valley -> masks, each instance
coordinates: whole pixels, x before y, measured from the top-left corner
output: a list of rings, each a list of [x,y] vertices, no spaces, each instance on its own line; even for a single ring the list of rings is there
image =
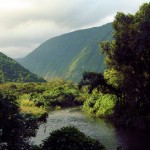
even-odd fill
[[[21,59],[18,59],[18,62],[23,66],[32,72],[42,77],[46,80],[49,81],[57,77],[66,79],[67,80],[71,80],[75,82],[79,82],[82,77],[83,72],[86,71],[99,72],[103,72],[105,68],[104,59],[104,55],[100,53],[100,49],[99,44],[102,41],[107,40],[111,41],[112,39],[112,32],[113,32],[111,23],[98,27],[82,30],[76,31],[52,38],[48,40],[43,43],[29,54],[25,57]]]
[[[78,30],[50,38],[36,48],[24,58],[14,59],[0,52],[0,150],[94,150],[149,150],[150,146],[149,140],[150,138],[150,98],[149,94],[150,84],[150,40],[149,36],[150,32],[150,3],[144,3],[135,14],[125,14],[121,12],[117,12],[113,22],[105,24],[101,26]]]

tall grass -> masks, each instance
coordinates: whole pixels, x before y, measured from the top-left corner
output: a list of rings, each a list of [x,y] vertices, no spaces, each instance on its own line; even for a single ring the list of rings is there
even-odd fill
[[[31,99],[30,101],[30,95],[29,94],[25,94],[21,96],[20,97],[18,101],[20,109],[22,113],[31,114],[34,116],[39,117],[43,115],[45,112],[46,114],[46,110],[42,107],[43,106],[37,107],[35,104]]]

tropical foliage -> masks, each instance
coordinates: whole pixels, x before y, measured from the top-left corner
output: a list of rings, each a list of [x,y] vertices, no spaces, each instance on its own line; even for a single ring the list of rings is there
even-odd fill
[[[107,94],[103,94],[99,92],[97,91],[99,90],[93,90],[92,94],[89,94],[89,96],[84,103],[83,108],[83,110],[97,117],[108,117],[112,115],[113,114],[116,101],[116,97],[115,95]]]
[[[18,99],[19,106],[22,112],[25,113],[29,113],[35,116],[40,117],[44,114],[49,110],[57,108],[57,109],[62,107],[75,106],[80,105],[83,103],[84,99],[81,95],[82,95],[79,91],[77,87],[70,81],[66,81],[62,79],[56,79],[52,81],[45,83],[9,83],[1,84],[0,87],[1,90],[5,91],[5,93],[13,93]]]
[[[76,128],[72,126],[67,126],[69,127],[64,127],[59,130],[53,131],[47,139],[43,141],[42,149],[47,150],[51,149],[54,150],[83,150],[81,149],[90,150],[100,150],[105,149],[103,145],[101,144],[96,140],[92,139],[84,134],[84,133],[80,131]]]
[[[120,13],[117,14],[114,22],[113,23],[114,31],[115,29],[114,36],[114,40],[111,42],[105,42],[101,44],[102,50],[106,55],[106,63],[108,71],[107,70],[107,78],[112,85],[117,88],[121,92],[120,96],[120,100],[117,101],[116,110],[120,115],[132,116],[131,115],[137,116],[140,115],[144,116],[150,114],[150,98],[149,94],[150,82],[150,70],[149,66],[150,62],[150,39],[148,35],[150,32],[150,3],[146,3],[140,7],[140,10],[134,15],[129,14],[127,15]],[[111,79],[112,70],[120,75],[115,78]]]
[[[104,113],[103,108],[99,107],[99,111],[97,111],[97,105],[101,103],[105,98],[105,106],[109,108],[110,107],[106,102],[107,97],[110,101],[110,105],[114,107],[114,113],[118,124],[130,126],[142,127],[146,126],[145,122],[149,122],[150,106],[150,98],[149,94],[150,84],[150,66],[149,68],[150,60],[150,39],[148,35],[150,32],[150,3],[146,3],[141,6],[138,12],[133,15],[129,14],[117,13],[117,14],[113,23],[114,32],[113,41],[111,42],[105,41],[100,44],[102,53],[105,53],[106,56],[105,61],[106,65],[106,69],[103,74],[96,73],[90,72],[85,72],[83,75],[83,79],[79,82],[79,87],[88,86],[89,92],[93,94],[88,98],[84,104],[84,110],[89,112],[98,116]],[[100,93],[95,94],[91,92],[96,88]]]
[[[66,127],[56,131],[52,132],[50,136],[46,139],[40,147],[38,146],[30,145],[29,140],[30,136],[35,136],[36,130],[41,122],[46,121],[47,113],[49,110],[58,108],[63,107],[73,106],[82,104],[84,99],[82,95],[79,91],[78,88],[69,81],[67,82],[61,79],[57,79],[48,83],[11,83],[1,84],[0,89],[4,92],[0,94],[0,148],[8,150],[23,149],[39,150],[44,149],[42,150],[51,149],[76,149],[74,150],[87,149],[91,150],[98,149],[105,149],[98,141],[94,140],[89,137],[85,136],[84,134],[74,127]],[[82,90],[88,95],[86,88]]]
[[[29,149],[30,147],[30,145],[28,141],[29,139],[29,137],[34,136],[38,127],[38,121],[30,115],[25,114],[21,114],[19,110],[19,107],[16,100],[16,96],[8,93],[2,93],[1,91],[0,96],[0,149],[8,150],[12,150]]]
[[[40,124],[40,123],[45,121],[50,110],[73,106],[82,105],[83,103],[83,110],[97,117],[104,117],[113,116],[117,124],[135,127],[147,127],[147,122],[150,123],[150,96],[149,92],[150,86],[150,37],[150,3],[145,3],[140,8],[138,12],[133,15],[129,14],[117,13],[115,20],[113,23],[114,33],[113,41],[111,42],[106,41],[100,44],[102,53],[106,56],[105,60],[106,66],[104,73],[86,72],[83,73],[83,79],[79,82],[78,86],[73,84],[71,81],[66,81],[62,79],[56,79],[50,82],[45,83],[45,81],[21,67],[18,63],[1,53],[0,54],[0,135],[0,149],[9,150],[13,150],[30,149],[34,150],[63,149],[72,149],[77,150],[83,149],[92,150],[97,149],[99,150],[104,148],[99,142],[88,137],[74,127],[65,127],[59,130],[52,132],[48,138],[44,140],[42,145],[38,146],[30,145],[29,140],[30,136],[35,136],[36,130]],[[75,70],[82,71],[76,66],[81,63],[83,68],[82,58],[86,52],[91,56],[91,52],[87,51],[91,48],[85,48],[81,40],[79,51],[81,50],[82,55],[78,58],[79,52],[74,58],[74,50],[71,54],[67,51],[70,55],[64,63],[65,67],[68,62],[72,62],[69,68],[68,77],[77,80],[79,76],[74,73]],[[52,39],[46,43],[45,48],[47,53],[49,44],[53,46],[52,42],[57,42],[58,38],[62,43],[59,45],[66,43],[60,40],[63,36]],[[34,52],[23,60],[31,60],[37,52]],[[76,32],[72,34],[75,42],[80,32]],[[55,62],[52,71],[54,74],[58,64],[60,66],[59,62],[56,66]],[[87,39],[87,43],[90,43],[92,47],[94,42],[90,39]],[[37,62],[41,56],[39,52],[38,59],[34,60],[33,61]],[[65,35],[65,41],[71,36]],[[46,69],[50,67],[44,63],[42,69],[44,64]],[[63,71],[66,72],[68,68],[63,68],[62,64]],[[89,34],[94,33],[89,29]],[[11,81],[18,83],[7,83]],[[50,71],[47,75],[52,75]],[[86,37],[86,32],[84,32],[84,36]],[[89,60],[88,56],[85,62]],[[43,45],[37,49],[39,50],[42,47]],[[28,83],[20,83],[21,82],[30,82]],[[45,75],[45,71],[41,73]],[[62,75],[66,77],[66,73]],[[35,71],[40,71],[40,68]],[[94,32],[98,31],[93,29]],[[44,56],[46,53],[42,57],[48,58]],[[62,61],[62,58],[58,57]],[[61,75],[58,72],[56,74]],[[93,37],[95,37],[95,32]]]

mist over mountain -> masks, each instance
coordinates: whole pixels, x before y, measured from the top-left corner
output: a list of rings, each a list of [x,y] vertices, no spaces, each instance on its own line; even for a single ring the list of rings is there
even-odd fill
[[[13,82],[47,82],[42,78],[41,78],[34,74],[29,71],[23,67],[17,62],[11,58],[7,56],[0,52],[0,83]]]
[[[99,42],[106,40],[112,40],[112,25],[113,24],[109,23],[108,24],[98,27],[76,31],[52,38],[48,40],[42,44],[28,55],[26,57],[17,60],[20,64],[32,72],[42,77],[47,80],[50,80],[56,77],[61,77],[65,79],[73,80],[74,82],[78,82],[81,78],[84,71],[86,71],[103,72],[105,67],[103,60],[104,60],[104,55],[100,54]]]

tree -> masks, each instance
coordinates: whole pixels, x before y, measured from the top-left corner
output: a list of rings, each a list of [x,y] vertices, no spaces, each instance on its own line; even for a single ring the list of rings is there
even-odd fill
[[[35,134],[35,132],[38,126],[36,118],[31,117],[33,116],[28,115],[24,115],[20,114],[18,105],[16,101],[16,96],[11,93],[2,93],[0,90],[0,149],[13,150],[25,149],[29,149],[30,147],[29,143],[28,142],[29,137],[34,136]]]
[[[43,141],[43,145],[41,145],[41,148],[45,150],[78,150],[86,149],[87,150],[100,150],[105,149],[103,145],[96,140],[92,139],[84,134],[84,133],[80,131],[76,128],[73,126],[67,126],[69,127],[64,127],[58,130],[53,131],[47,139]]]
[[[101,43],[101,48],[102,52],[106,54],[106,63],[108,72],[107,73],[107,79],[110,80],[109,74],[110,70],[114,70],[119,76],[115,78],[115,82],[111,81],[111,85],[113,86],[121,92],[121,100],[119,99],[116,106],[117,113],[136,116],[141,115],[148,115],[150,112],[150,98],[149,94],[150,84],[150,40],[150,3],[144,3],[140,8],[138,12],[134,15],[128,14],[126,15],[122,13],[117,13],[115,20],[113,23],[114,31],[114,40],[111,42],[105,42]],[[117,82],[117,85],[114,84]]]
[[[107,80],[105,79],[104,78],[103,74],[94,72],[84,72],[83,74],[83,78],[81,80],[78,85],[79,89],[81,89],[81,87],[86,86],[88,86],[88,93],[93,93],[91,92],[95,89],[97,89],[103,93],[115,94],[114,93],[117,95],[119,92],[118,90],[111,85],[109,84],[107,84]]]

